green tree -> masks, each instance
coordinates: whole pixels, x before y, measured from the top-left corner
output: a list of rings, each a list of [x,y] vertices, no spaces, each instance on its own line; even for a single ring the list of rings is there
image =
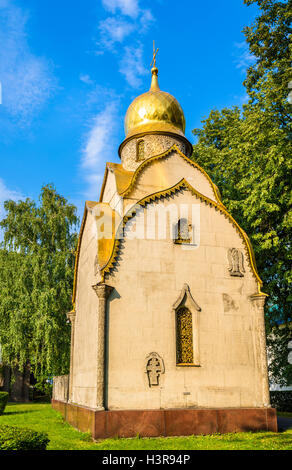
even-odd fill
[[[192,131],[199,139],[194,147],[193,158],[207,170],[222,192],[224,204],[249,235],[255,251],[259,272],[264,282],[264,291],[269,294],[266,309],[267,331],[270,332],[272,328],[275,336],[275,325],[292,321],[291,308],[292,297],[290,292],[291,278],[291,224],[292,220],[291,203],[291,154],[292,150],[291,133],[291,109],[287,99],[289,90],[287,85],[291,79],[291,2],[270,0],[244,0],[247,5],[258,3],[261,14],[250,27],[245,27],[244,32],[250,52],[255,58],[254,64],[248,68],[244,84],[249,97],[248,102],[241,108],[235,106],[231,109],[213,110],[203,122],[203,128]],[[285,379],[283,375],[284,367],[273,368],[272,373],[275,380],[279,380],[283,383],[287,380],[292,381],[292,367],[287,365],[287,348],[284,354],[282,348],[275,349],[285,355]],[[291,339],[291,329],[281,330],[281,345]],[[284,364],[284,359],[278,353],[276,364]]]
[[[44,384],[49,375],[64,374],[68,372],[69,360],[70,329],[66,321],[66,312],[71,309],[71,301],[74,266],[74,255],[77,239],[75,228],[78,221],[75,207],[67,202],[50,184],[42,188],[39,205],[29,199],[17,202],[10,200],[5,202],[6,216],[0,224],[5,236],[0,251],[0,340],[3,363],[22,369],[28,362],[40,386]]]

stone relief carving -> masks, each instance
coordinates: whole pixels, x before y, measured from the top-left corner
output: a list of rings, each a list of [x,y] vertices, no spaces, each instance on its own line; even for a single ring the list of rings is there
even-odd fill
[[[222,293],[223,297],[224,312],[235,311],[233,310],[238,310],[239,307],[237,306],[235,302],[228,294],[224,293],[223,294]]]
[[[231,276],[239,277],[243,277],[245,272],[244,265],[244,259],[243,254],[239,249],[235,248],[229,248],[228,251],[229,271]]]
[[[165,373],[165,369],[163,359],[155,352],[151,352],[146,358],[146,372],[148,379],[149,387],[155,386],[159,386],[160,375]]]

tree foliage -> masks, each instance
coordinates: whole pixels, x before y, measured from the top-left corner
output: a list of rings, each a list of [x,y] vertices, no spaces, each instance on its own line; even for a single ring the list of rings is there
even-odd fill
[[[255,251],[259,272],[264,282],[264,291],[269,294],[266,310],[268,332],[278,323],[286,323],[292,320],[290,287],[291,283],[291,224],[292,220],[291,205],[291,106],[288,101],[288,84],[291,79],[291,2],[270,0],[244,0],[247,5],[257,3],[260,9],[260,15],[251,26],[245,28],[244,32],[250,53],[255,57],[254,64],[248,68],[244,83],[249,100],[241,109],[235,106],[231,109],[213,110],[203,122],[203,128],[192,131],[199,139],[194,147],[193,158],[207,170],[222,192],[224,203],[235,218],[249,235]],[[287,329],[287,338],[291,337],[291,330]]]
[[[68,371],[70,334],[70,328],[66,322],[66,313],[71,307],[71,300],[74,265],[74,253],[78,236],[74,230],[77,223],[76,208],[59,195],[50,184],[42,188],[39,205],[29,199],[17,202],[10,200],[4,203],[7,214],[0,224],[5,236],[0,252],[0,339],[2,358],[5,364],[23,368],[28,361],[40,385],[52,374],[63,374]]]

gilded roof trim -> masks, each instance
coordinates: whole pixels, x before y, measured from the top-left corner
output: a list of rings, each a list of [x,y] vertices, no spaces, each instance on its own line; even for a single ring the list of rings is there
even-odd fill
[[[226,217],[227,217],[236,229],[246,246],[246,250],[250,266],[258,284],[258,291],[257,295],[266,295],[260,291],[263,284],[258,274],[255,262],[254,253],[251,244],[247,235],[244,231],[228,212],[223,204],[219,201],[215,202],[199,192],[194,188],[183,178],[180,182],[169,188],[152,194],[145,197],[136,203],[136,205],[144,207],[148,204],[154,201],[175,193],[181,189],[186,188],[203,202],[213,207],[221,212]],[[120,240],[116,238],[114,244],[112,253],[106,265],[103,270],[103,278],[106,273],[110,273],[111,269],[114,267],[118,253],[120,244]],[[128,220],[132,218],[136,213],[136,209],[131,208],[123,218],[118,228],[118,231],[123,229]]]
[[[108,173],[109,171],[113,171],[115,175],[116,186],[118,194],[121,195],[125,189],[126,189],[130,182],[134,173],[133,171],[129,171],[124,169],[122,165],[118,163],[107,162],[106,165],[106,169],[105,171],[100,195],[99,202],[103,202],[102,200],[104,193],[105,190]]]
[[[119,164],[107,162],[99,200],[101,203],[103,198],[108,172],[110,169],[115,173],[116,181],[117,191],[120,196],[125,197],[133,190],[138,177],[145,167],[156,161],[164,158],[170,155],[171,152],[176,151],[184,160],[202,173],[207,179],[210,185],[216,200],[219,203],[225,207],[222,201],[218,187],[213,182],[209,176],[203,168],[184,154],[177,146],[175,143],[170,148],[161,154],[155,155],[143,161],[134,172],[126,170]]]
[[[119,194],[125,198],[134,188],[137,179],[140,174],[144,168],[155,161],[162,159],[168,156],[171,152],[176,151],[184,160],[195,168],[199,170],[208,180],[216,200],[219,204],[223,205],[219,191],[216,185],[214,184],[209,176],[202,167],[200,167],[197,163],[193,161],[189,158],[178,148],[176,144],[173,144],[170,148],[161,154],[153,156],[147,159],[140,164],[133,174],[132,178],[128,186],[124,191]]]
[[[109,170],[111,170],[115,173],[116,181],[117,191],[119,195],[122,195],[129,185],[132,179],[134,172],[132,171],[125,170],[121,164],[112,163],[108,163],[107,165]]]

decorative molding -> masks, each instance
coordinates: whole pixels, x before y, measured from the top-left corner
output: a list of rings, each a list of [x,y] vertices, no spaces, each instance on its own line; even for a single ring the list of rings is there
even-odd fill
[[[268,296],[267,294],[261,293],[259,294],[255,294],[250,296],[250,298],[253,303],[259,311],[263,311],[266,299]]]
[[[152,131],[146,131],[130,136],[123,141],[120,145],[118,151],[120,157],[121,159],[121,152],[123,148],[130,140],[135,139],[143,138],[146,135],[163,135],[172,137],[180,140],[186,145],[187,149],[191,155],[193,150],[193,146],[192,145],[184,135],[178,135],[180,134],[164,131],[156,131],[150,130]]]
[[[190,305],[191,308],[193,308],[199,312],[202,310],[193,298],[189,288],[188,284],[184,284],[180,294],[178,298],[174,304],[173,305],[173,310],[177,310],[179,307],[184,306]]]
[[[76,315],[76,311],[74,310],[71,311],[66,314],[67,319],[69,320],[71,324],[75,321]]]
[[[92,286],[93,289],[97,295],[99,299],[103,299],[106,300],[114,288],[111,286],[107,285],[103,283],[99,283],[97,284]]]
[[[201,312],[201,308],[194,299],[191,293],[189,285],[185,283],[178,298],[172,307],[175,315],[176,347],[176,366],[199,366],[200,361],[199,356],[199,317],[198,312]],[[189,349],[188,358],[184,357],[181,357],[181,349],[178,336],[180,326],[179,325],[179,314],[186,315],[189,311],[190,317],[188,320],[187,316],[184,320],[184,325],[183,330],[190,328],[188,335],[185,331],[185,338],[181,338],[181,341],[187,341],[186,350]]]

